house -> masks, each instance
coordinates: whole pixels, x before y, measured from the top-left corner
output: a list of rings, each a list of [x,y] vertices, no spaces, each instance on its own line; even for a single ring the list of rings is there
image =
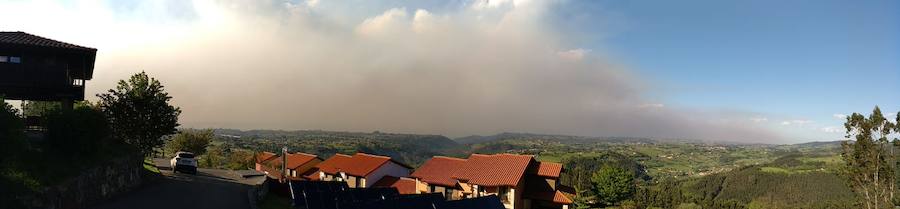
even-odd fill
[[[264,173],[272,179],[282,180],[282,177],[286,176],[288,180],[308,180],[305,175],[323,160],[315,155],[304,153],[288,153],[283,157],[277,156],[276,154],[269,152],[261,152],[257,156],[256,170]],[[282,165],[284,159],[288,160],[286,164]]]
[[[441,195],[436,193],[426,194],[404,194],[393,187],[381,188],[349,188],[346,183],[334,181],[290,181],[289,185],[293,208],[300,209],[505,209],[497,196],[492,195],[484,197],[450,201],[445,200]]]
[[[342,181],[347,183],[350,188],[368,188],[373,186],[377,181],[386,176],[400,177],[409,175],[411,167],[385,156],[381,156],[362,153],[357,153],[353,155],[336,154],[316,166],[318,171],[307,176],[307,178],[325,181]]]
[[[265,167],[266,162],[272,160],[277,157],[277,154],[269,152],[261,152],[257,154],[255,158],[256,158],[255,169],[258,171],[262,172],[266,172]]]
[[[418,187],[422,184],[411,178],[405,177],[385,176],[372,185],[373,188],[396,188],[400,194],[423,194],[424,187]]]
[[[574,194],[570,188],[559,184],[559,176],[563,170],[562,165],[557,163],[539,162],[529,155],[501,154],[489,155],[473,154],[467,159],[437,156],[424,163],[421,167],[410,175],[426,188],[424,192],[431,193],[441,193],[449,200],[482,197],[490,195],[497,195],[507,209],[569,208],[573,202],[570,197]]]
[[[62,42],[22,32],[0,32],[0,93],[5,99],[39,101],[61,101],[63,108],[71,109],[75,101],[84,100],[85,81],[92,79],[96,49]]]

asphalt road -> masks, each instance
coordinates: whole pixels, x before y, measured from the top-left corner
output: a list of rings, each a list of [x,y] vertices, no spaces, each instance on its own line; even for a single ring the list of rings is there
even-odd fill
[[[164,177],[147,183],[140,188],[110,200],[93,208],[98,209],[174,209],[249,209],[248,191],[251,187],[251,180],[242,179],[229,171],[210,169],[198,169],[198,175],[178,173],[173,173],[166,159],[155,159],[155,163]]]

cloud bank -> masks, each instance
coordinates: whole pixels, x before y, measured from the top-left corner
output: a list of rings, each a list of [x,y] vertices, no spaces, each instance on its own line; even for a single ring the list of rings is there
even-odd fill
[[[116,81],[136,72],[145,71],[163,81],[177,105],[183,108],[181,122],[188,127],[205,127],[285,129],[313,129],[447,134],[453,136],[494,133],[508,131],[598,136],[625,136],[722,140],[748,142],[776,142],[780,137],[746,119],[750,116],[701,111],[665,105],[645,96],[648,84],[616,61],[595,52],[604,50],[577,47],[580,43],[569,42],[567,35],[542,20],[549,7],[568,3],[563,1],[462,1],[433,7],[396,5],[368,13],[352,5],[342,5],[334,1],[151,1],[122,5],[112,2],[77,1],[73,3],[37,2],[2,3],[0,7],[0,27],[26,31],[53,38],[99,48],[94,80],[88,83],[88,94],[95,94],[113,87]]]

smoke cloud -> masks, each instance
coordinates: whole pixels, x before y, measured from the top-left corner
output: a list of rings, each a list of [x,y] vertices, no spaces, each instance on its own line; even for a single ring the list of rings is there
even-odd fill
[[[433,8],[396,5],[368,14],[355,7],[327,0],[292,2],[268,1],[142,1],[128,5],[77,2],[67,6],[44,2],[22,2],[14,7],[0,6],[0,20],[35,18],[27,22],[1,24],[48,37],[99,48],[94,80],[88,83],[88,93],[92,95],[114,87],[116,81],[142,70],[161,80],[183,111],[181,123],[189,127],[213,127],[251,129],[311,129],[444,134],[454,136],[503,132],[525,132],[595,136],[622,136],[705,139],[750,142],[770,142],[780,140],[778,136],[737,115],[672,107],[646,97],[650,84],[624,66],[600,53],[604,49],[584,49],[569,41],[565,32],[556,31],[542,19],[549,5],[567,3],[554,1],[465,1]],[[58,14],[50,19],[46,13]]]

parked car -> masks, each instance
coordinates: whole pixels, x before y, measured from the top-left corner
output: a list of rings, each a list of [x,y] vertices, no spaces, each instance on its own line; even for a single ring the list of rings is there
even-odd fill
[[[197,161],[194,154],[189,152],[177,152],[175,157],[171,159],[170,164],[173,170],[173,174],[175,172],[181,172],[188,173],[196,175],[197,171]]]

